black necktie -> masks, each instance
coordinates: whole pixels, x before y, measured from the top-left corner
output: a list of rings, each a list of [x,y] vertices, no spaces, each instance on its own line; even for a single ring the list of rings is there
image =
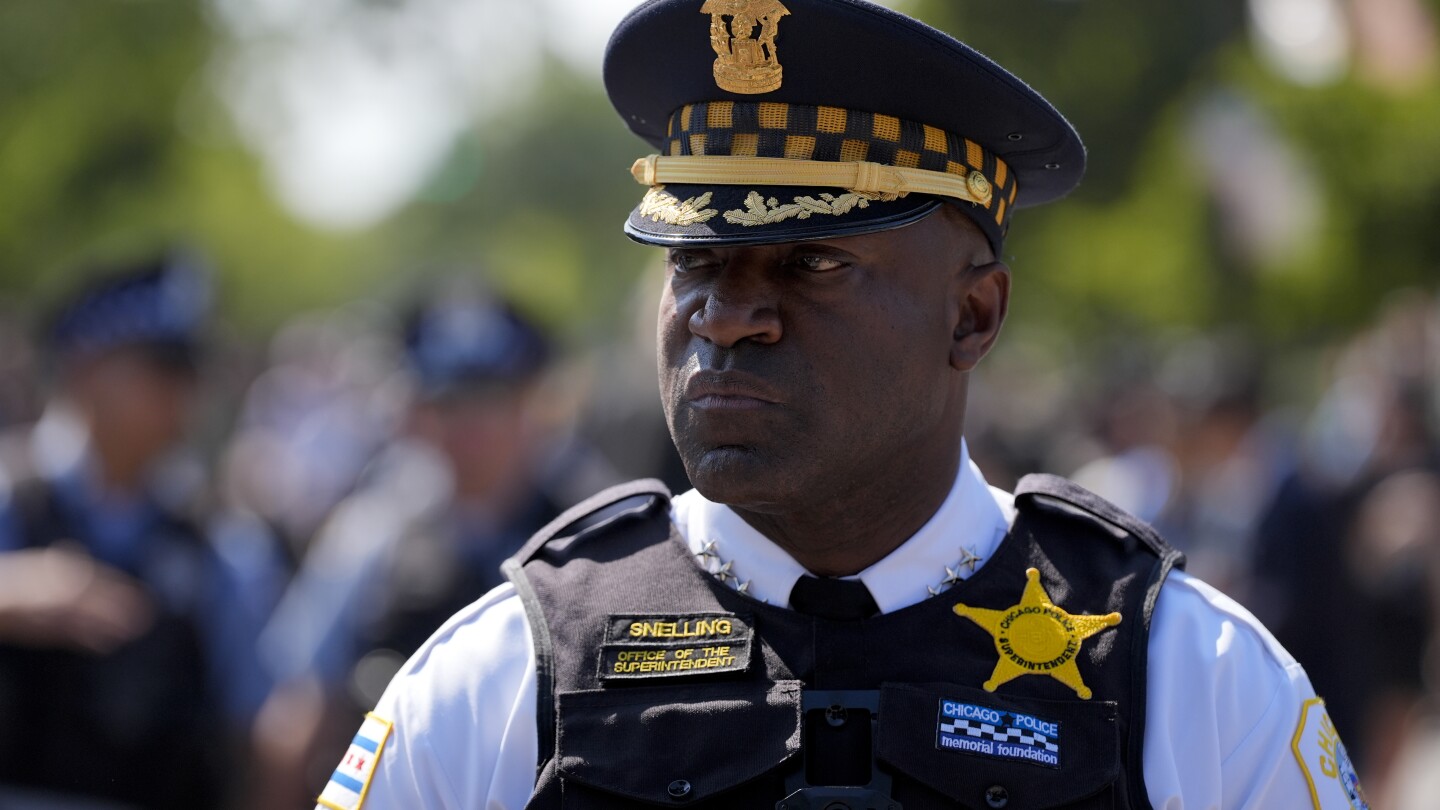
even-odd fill
[[[862,581],[831,578],[819,578],[805,574],[796,583],[790,595],[790,605],[795,611],[825,619],[854,621],[867,618],[879,613],[879,607]]]

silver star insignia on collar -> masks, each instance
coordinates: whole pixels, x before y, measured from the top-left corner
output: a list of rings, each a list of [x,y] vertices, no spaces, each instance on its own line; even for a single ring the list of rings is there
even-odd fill
[[[711,573],[715,576],[723,583],[731,579],[737,579],[732,571],[732,562],[728,561]]]
[[[958,567],[954,569],[946,565],[944,569],[947,577],[942,581],[942,586],[951,586],[959,582],[963,579],[960,575]]]
[[[700,551],[695,553],[695,556],[703,560],[709,558],[719,558],[716,550],[717,542],[713,540],[708,540],[703,542]]]
[[[750,585],[750,581],[739,582],[737,577],[735,589],[738,593],[748,593]]]
[[[981,562],[984,558],[975,553],[972,547],[968,546],[961,548],[962,557],[957,565],[957,569],[962,566],[968,566],[971,573],[975,572],[977,564]]]

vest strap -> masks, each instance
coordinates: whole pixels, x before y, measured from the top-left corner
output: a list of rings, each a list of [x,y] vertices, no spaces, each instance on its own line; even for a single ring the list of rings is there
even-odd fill
[[[1101,497],[1062,477],[1048,474],[1030,474],[1023,477],[1018,483],[1014,493],[1017,503],[1023,500],[1034,500],[1037,496],[1057,500],[1098,518],[1142,541],[1156,556],[1165,557],[1177,553],[1153,528]],[[1183,567],[1183,554],[1174,563]]]
[[[1140,612],[1141,628],[1132,635],[1131,695],[1144,695],[1148,681],[1148,642],[1152,617],[1162,587],[1170,572],[1185,565],[1184,555],[1164,541],[1152,527],[1099,496],[1062,477],[1046,474],[1030,474],[1021,479],[1015,490],[1017,505],[1041,497],[1059,501],[1107,523],[1140,540],[1158,559],[1153,566]],[[1148,810],[1149,805],[1143,774],[1143,741],[1146,707],[1144,699],[1134,701],[1130,713],[1128,748],[1131,754],[1127,769],[1129,797],[1136,806]]]
[[[501,571],[513,585],[522,603],[532,637],[533,655],[536,668],[537,726],[538,758],[536,766],[536,779],[537,785],[547,765],[553,765],[552,756],[555,750],[557,715],[555,709],[554,666],[554,643],[544,616],[543,607],[533,586],[523,571],[522,558],[517,556],[506,560],[501,567]]]
[[[657,479],[639,479],[606,489],[565,511],[540,530],[513,556],[502,564],[501,571],[513,584],[524,608],[531,632],[536,668],[538,739],[537,784],[547,766],[553,767],[552,756],[555,750],[556,724],[554,677],[554,645],[538,595],[523,570],[524,563],[530,561],[550,540],[600,525],[629,510],[616,508],[642,497],[647,498],[646,506],[669,501],[670,491]]]
[[[532,536],[513,558],[523,563],[532,559],[545,544],[558,537],[574,534],[598,525],[607,519],[625,510],[612,508],[621,506],[627,501],[643,497],[668,503],[671,493],[662,481],[655,479],[639,479],[611,487],[592,496],[562,513]]]

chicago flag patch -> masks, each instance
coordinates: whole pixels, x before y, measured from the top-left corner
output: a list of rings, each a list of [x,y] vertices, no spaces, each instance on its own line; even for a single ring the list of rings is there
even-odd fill
[[[319,808],[330,810],[359,810],[366,796],[380,756],[393,727],[392,723],[370,712],[353,739],[345,755],[317,800]]]

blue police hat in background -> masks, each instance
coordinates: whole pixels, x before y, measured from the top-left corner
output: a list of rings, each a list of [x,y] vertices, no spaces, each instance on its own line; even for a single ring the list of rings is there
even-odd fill
[[[404,326],[404,347],[408,364],[423,395],[436,396],[473,385],[517,383],[533,377],[547,364],[551,354],[550,342],[539,328],[524,318],[507,302],[480,291],[451,291],[449,295],[436,296],[412,310]]]
[[[158,361],[181,370],[193,370],[199,356],[212,305],[213,289],[209,273],[195,256],[175,251],[137,263],[108,269],[84,285],[58,310],[48,335],[50,346],[62,357],[91,356],[115,349],[140,348]]]
[[[649,0],[632,11],[617,27],[607,49],[603,76],[612,103],[630,128],[659,152],[636,162],[631,174],[649,190],[624,226],[636,241],[659,245],[757,244],[834,237],[901,227],[923,218],[942,204],[955,204],[979,226],[998,253],[1015,209],[1059,199],[1079,184],[1086,154],[1077,132],[1045,99],[1003,68],[952,37],[911,18],[861,0]]]

